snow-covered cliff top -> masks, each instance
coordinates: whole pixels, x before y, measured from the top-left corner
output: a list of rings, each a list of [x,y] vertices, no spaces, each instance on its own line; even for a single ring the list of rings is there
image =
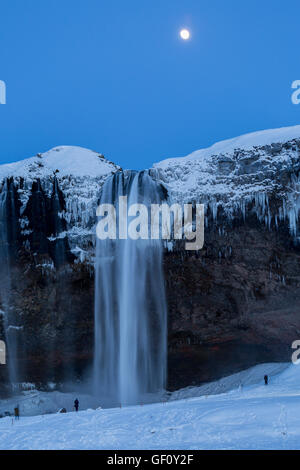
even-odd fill
[[[209,207],[216,221],[219,207],[223,209],[229,218],[236,214],[245,216],[247,206],[255,204],[251,210],[256,213],[258,219],[270,227],[274,223],[277,227],[278,221],[288,219],[290,230],[293,235],[300,239],[298,224],[300,205],[300,126],[283,128],[256,132],[214,144],[208,148],[197,151],[185,157],[168,159],[154,165],[153,172],[158,180],[168,189],[170,202],[184,203],[193,201],[205,204],[205,212]],[[277,201],[277,208],[271,208],[269,204],[269,195],[276,195]]]
[[[209,198],[222,199],[223,203],[227,201],[231,203],[247,195],[268,191],[280,182],[280,176],[285,170],[292,171],[300,165],[300,126],[293,127],[283,128],[252,133],[218,143],[208,148],[197,151],[185,157],[165,160],[154,165],[158,177],[167,188],[172,199],[179,202]]]
[[[207,148],[198,150],[184,157],[172,158],[167,159],[155,164],[154,167],[159,168],[165,168],[172,164],[176,165],[178,163],[184,163],[191,160],[201,159],[201,163],[203,164],[203,168],[208,167],[211,161],[210,157],[221,154],[230,154],[237,150],[252,150],[256,147],[260,147],[269,146],[273,144],[287,142],[296,139],[300,139],[300,125],[297,126],[285,127],[254,132],[230,139],[218,142]]]
[[[57,178],[60,188],[64,195],[65,203],[65,210],[59,214],[67,222],[67,232],[58,234],[58,238],[68,237],[71,248],[81,259],[84,255],[82,248],[93,239],[93,229],[96,219],[96,209],[102,186],[107,178],[121,168],[105,159],[103,155],[84,148],[71,146],[59,146],[44,153],[15,163],[0,165],[0,181],[13,176],[18,185],[20,178],[24,178],[24,183],[18,187],[19,196],[22,203],[21,214],[23,214],[30,196],[33,181],[40,179],[43,189],[49,198],[53,190],[53,176]],[[26,219],[22,223],[26,225]]]
[[[206,149],[199,150],[185,157],[168,159],[154,165],[152,171],[156,179],[167,188],[170,202],[184,203],[194,201],[204,204],[206,215],[209,208],[217,221],[219,205],[223,208],[228,217],[243,214],[244,218],[248,207],[254,200],[254,206],[251,210],[256,212],[258,218],[268,226],[277,225],[279,221],[288,219],[291,233],[300,240],[300,229],[298,223],[300,208],[300,125],[292,127],[256,132],[218,143]],[[55,175],[65,199],[65,210],[60,214],[67,222],[67,232],[63,235],[68,237],[72,248],[79,252],[89,240],[93,240],[97,205],[103,184],[108,177],[121,169],[98,153],[78,147],[63,146],[54,148],[43,154],[11,164],[0,165],[0,183],[4,178],[13,176],[17,182],[22,176],[25,182],[19,185],[18,190],[22,204],[21,215],[25,209],[31,193],[32,182],[39,177],[44,190],[50,198],[53,188],[53,176]],[[269,196],[276,194],[277,199],[276,207],[269,205]]]
[[[66,176],[82,177],[86,176],[95,177],[104,176],[110,174],[115,171],[118,167],[105,159],[102,155],[93,151],[79,147],[69,146],[60,146],[52,149],[44,153],[15,163],[0,165],[0,179],[11,176],[28,178],[30,179],[39,177],[40,178],[51,176],[55,173],[58,178]]]

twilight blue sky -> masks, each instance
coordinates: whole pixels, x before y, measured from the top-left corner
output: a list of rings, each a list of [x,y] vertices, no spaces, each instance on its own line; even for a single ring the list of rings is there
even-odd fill
[[[0,0],[0,80],[5,80],[7,87],[7,105],[0,105],[0,162],[9,162],[28,157],[58,145],[77,145],[97,150],[125,168],[145,168],[164,158],[184,155],[222,139],[229,138],[251,131],[300,123],[300,105],[296,106],[291,103],[291,83],[300,78],[300,39],[299,30],[300,0],[121,0]],[[177,34],[183,25],[191,30],[192,38],[187,43],[180,40]]]

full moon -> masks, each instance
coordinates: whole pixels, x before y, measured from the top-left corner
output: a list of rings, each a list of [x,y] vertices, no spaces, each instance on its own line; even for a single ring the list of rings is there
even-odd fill
[[[188,40],[190,38],[190,34],[189,30],[186,29],[182,29],[180,32],[180,37],[184,40]]]

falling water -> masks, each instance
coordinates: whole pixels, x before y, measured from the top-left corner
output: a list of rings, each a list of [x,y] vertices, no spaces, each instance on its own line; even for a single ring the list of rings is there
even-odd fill
[[[164,389],[166,378],[166,309],[162,263],[162,245],[160,240],[142,240],[120,239],[115,240],[97,240],[95,274],[95,340],[94,363],[94,394],[111,403],[134,404],[143,400],[147,394],[158,393]],[[148,206],[152,203],[160,203],[162,198],[159,185],[153,181],[147,172],[128,172],[116,174],[105,183],[101,198],[101,203],[113,203],[118,212],[118,196],[128,196],[128,207],[135,203],[142,203]]]

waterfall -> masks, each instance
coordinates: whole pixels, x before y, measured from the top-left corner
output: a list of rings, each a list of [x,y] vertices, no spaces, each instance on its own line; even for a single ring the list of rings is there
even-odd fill
[[[120,239],[114,240],[97,240],[95,268],[95,339],[94,362],[94,391],[95,395],[110,404],[135,404],[141,402],[147,395],[160,392],[164,389],[166,380],[166,308],[162,262],[162,240],[128,239]],[[119,196],[128,196],[128,207],[135,203],[142,203],[148,207],[152,203],[160,203],[163,197],[159,185],[145,172],[126,172],[114,174],[104,185],[100,203],[113,203],[118,212]]]

